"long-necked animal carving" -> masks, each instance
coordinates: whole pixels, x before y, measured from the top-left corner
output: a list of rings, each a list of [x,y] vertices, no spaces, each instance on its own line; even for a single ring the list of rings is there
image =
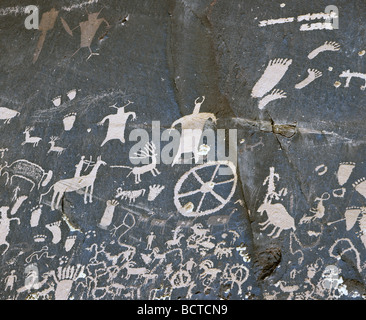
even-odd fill
[[[92,200],[94,184],[98,170],[101,165],[106,165],[106,163],[102,160],[100,155],[97,159],[97,161],[92,170],[89,174],[83,176],[67,179],[61,180],[55,183],[46,193],[41,195],[40,201],[42,201],[42,197],[44,196],[53,189],[54,193],[53,194],[51,205],[51,210],[56,210],[59,206],[61,200],[65,192],[73,192],[85,188],[84,197],[84,201],[85,205],[87,202],[88,190],[89,192],[89,201],[91,204]]]

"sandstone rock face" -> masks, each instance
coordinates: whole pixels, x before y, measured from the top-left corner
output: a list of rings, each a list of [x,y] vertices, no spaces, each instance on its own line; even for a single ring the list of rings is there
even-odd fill
[[[364,164],[365,50],[363,22],[366,12],[363,0],[354,0],[352,5],[333,0],[332,6],[323,1],[305,2],[195,0],[149,0],[35,1],[30,8],[28,2],[3,0],[0,9],[0,91],[0,209],[1,299],[72,299],[76,300],[115,299],[237,299],[363,299],[365,293],[366,221],[366,170]]]

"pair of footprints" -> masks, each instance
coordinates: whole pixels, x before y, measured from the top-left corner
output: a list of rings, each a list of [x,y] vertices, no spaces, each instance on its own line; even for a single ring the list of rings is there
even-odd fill
[[[251,95],[255,98],[261,98],[258,105],[259,109],[264,109],[265,106],[272,101],[280,99],[287,98],[286,92],[274,88],[280,81],[283,77],[292,63],[292,59],[275,59],[270,61],[262,76],[254,86]],[[330,42],[328,41],[308,54],[308,58],[311,59],[315,58],[320,53],[326,51],[340,51],[340,45],[335,42]],[[322,72],[315,69],[309,68],[307,71],[308,75],[305,79],[295,85],[295,89],[302,89],[318,78],[322,76]]]
[[[73,112],[65,115],[63,119],[64,129],[66,131],[67,131],[71,130],[75,121],[77,113]],[[77,90],[75,89],[73,89],[66,93],[69,100],[70,101],[74,100],[77,94]],[[62,102],[62,96],[60,95],[52,99],[52,102],[54,105],[56,107],[60,106]]]
[[[54,222],[46,224],[45,227],[51,232],[52,236],[52,243],[54,244],[58,244],[61,240],[61,234],[62,236],[61,227],[61,220],[59,220]],[[36,227],[39,225],[39,221],[42,213],[42,205],[39,205],[31,209],[31,218],[30,223],[31,227]],[[66,238],[65,245],[65,250],[68,251],[72,248],[76,240],[77,236],[75,235],[71,235]],[[40,242],[44,242],[46,240],[47,236],[43,234],[38,234],[34,236],[34,241],[40,243]]]

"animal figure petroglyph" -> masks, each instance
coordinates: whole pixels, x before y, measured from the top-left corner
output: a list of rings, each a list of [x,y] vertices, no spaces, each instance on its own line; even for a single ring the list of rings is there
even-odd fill
[[[117,189],[117,196],[116,194],[115,198],[121,198],[122,200],[127,199],[129,199],[129,203],[133,202],[133,204],[136,200],[138,198],[145,195],[146,190],[144,189],[128,191],[124,191],[121,187]]]
[[[54,136],[53,135],[50,139],[49,144],[51,145],[47,153],[48,154],[52,152],[55,152],[58,156],[62,154],[65,150],[65,148],[58,146],[55,145],[57,140],[59,140],[59,138]]]
[[[151,163],[138,167],[134,167],[134,168],[127,166],[111,166],[111,168],[124,168],[131,169],[130,173],[127,176],[127,177],[134,173],[135,179],[135,183],[138,184],[141,182],[141,175],[147,173],[147,172],[151,172],[154,177],[160,174],[159,170],[156,168],[157,164],[157,159],[156,148],[155,143],[151,142],[145,145],[144,150],[140,150],[139,152],[135,153],[136,157],[131,157],[131,159],[141,159],[141,160],[149,158],[151,159]]]
[[[46,195],[49,192],[53,189],[53,195],[51,205],[51,210],[56,210],[59,206],[64,193],[77,191],[81,189],[85,188],[84,197],[84,201],[85,205],[87,202],[88,190],[89,192],[89,201],[91,204],[92,200],[94,184],[98,170],[101,165],[106,165],[105,161],[102,161],[100,156],[99,156],[96,163],[91,172],[87,175],[61,180],[55,183],[46,193],[41,195],[40,203],[42,200],[42,196]]]
[[[6,161],[4,166],[0,166],[0,176],[6,175],[7,179],[6,180],[6,184],[13,182],[13,178],[16,177],[23,179],[31,183],[32,185],[31,192],[36,185],[38,189],[42,186],[46,186],[50,181],[54,173],[50,170],[47,174],[42,167],[27,160],[21,159],[15,161],[9,165]]]
[[[217,258],[221,260],[224,256],[227,258],[231,257],[232,256],[232,252],[234,248],[232,247],[225,247],[226,243],[227,242],[223,241],[217,244],[215,248],[214,253],[217,257]]]
[[[362,73],[354,72],[350,72],[350,70],[345,70],[347,71],[343,71],[338,77],[347,78],[346,83],[344,87],[349,87],[351,79],[354,77],[359,78],[365,80],[365,84],[359,88],[362,90],[365,90],[366,88],[366,74]]]
[[[283,188],[280,192],[276,192],[275,182],[275,178],[279,179],[279,175],[275,173],[273,166],[270,169],[270,175],[265,179],[264,184],[268,183],[268,187],[266,196],[262,205],[257,210],[260,214],[267,213],[267,221],[258,224],[261,226],[261,231],[263,231],[270,226],[274,226],[273,231],[268,235],[277,238],[283,230],[291,229],[295,230],[294,220],[289,214],[284,206],[280,203],[273,203],[272,201],[275,199],[281,199],[279,198],[287,193],[287,189]]]
[[[179,226],[171,232],[173,232],[173,239],[166,241],[167,248],[169,249],[173,246],[176,246],[180,247],[181,246],[180,242],[184,235],[179,232],[183,230]]]
[[[43,139],[39,137],[32,137],[30,136],[30,132],[34,130],[34,127],[27,127],[23,133],[24,135],[25,133],[25,141],[23,141],[21,145],[29,144],[33,144],[33,148],[34,147],[38,146],[39,142]]]

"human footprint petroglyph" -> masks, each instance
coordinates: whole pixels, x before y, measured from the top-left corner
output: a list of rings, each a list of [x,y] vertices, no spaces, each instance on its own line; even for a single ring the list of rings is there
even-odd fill
[[[63,119],[64,130],[67,131],[69,131],[73,128],[75,120],[76,120],[77,113],[75,112],[71,112],[73,113],[66,114]]]
[[[263,109],[271,102],[276,100],[281,99],[287,98],[287,93],[282,90],[278,89],[274,89],[272,92],[261,99],[258,104],[258,108],[262,110]]]
[[[292,59],[274,59],[269,62],[262,76],[256,83],[252,90],[251,95],[254,98],[261,98],[273,89],[281,80],[286,73],[289,67],[292,63]]]
[[[62,221],[60,220],[46,225],[45,227],[51,232],[52,236],[52,243],[55,244],[59,243],[61,240],[61,231],[60,226]]]
[[[355,182],[353,184],[354,189],[365,198],[366,198],[366,177],[359,179]]]
[[[165,186],[155,185],[149,187],[148,201],[154,201],[160,194],[165,188]]]
[[[347,182],[351,175],[354,169],[356,164],[353,162],[343,162],[345,163],[340,163],[337,173],[337,179],[340,186],[342,186]]]
[[[331,41],[326,41],[325,43],[312,51],[308,54],[308,58],[310,59],[314,59],[319,53],[326,51],[338,51],[340,50],[340,46],[337,42]]]
[[[315,69],[310,69],[310,68],[306,71],[308,72],[308,76],[303,80],[295,85],[296,90],[297,89],[301,89],[307,86],[311,83],[318,78],[319,78],[322,76],[322,72],[319,71]]]

